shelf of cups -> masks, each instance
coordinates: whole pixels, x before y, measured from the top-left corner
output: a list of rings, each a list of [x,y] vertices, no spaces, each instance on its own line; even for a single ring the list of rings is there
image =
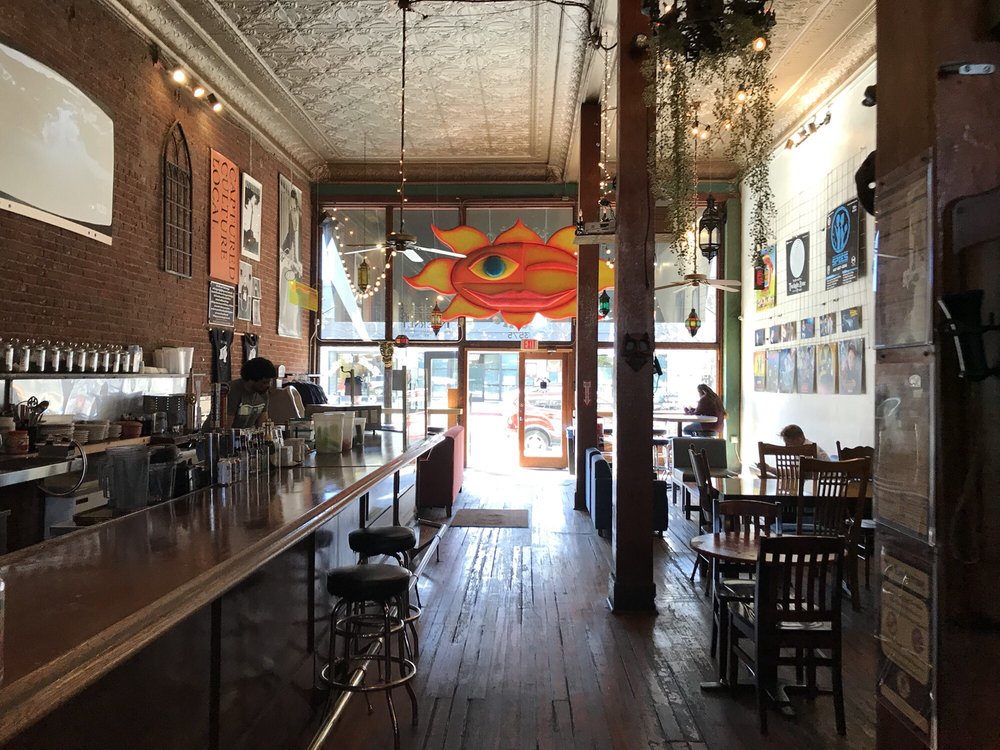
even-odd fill
[[[16,373],[0,373],[0,379],[5,380],[73,379],[101,379],[176,378],[187,377],[187,373],[64,373],[38,372],[18,372]]]

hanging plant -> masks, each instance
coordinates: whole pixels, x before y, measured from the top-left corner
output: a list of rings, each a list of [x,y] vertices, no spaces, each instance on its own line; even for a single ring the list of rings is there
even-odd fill
[[[646,71],[651,83],[647,95],[656,116],[656,128],[649,166],[654,197],[667,205],[667,230],[677,237],[671,249],[683,264],[691,251],[687,233],[695,225],[698,188],[697,155],[721,141],[725,158],[737,168],[736,179],[744,184],[752,196],[748,218],[753,260],[771,239],[775,206],[769,179],[769,165],[773,143],[774,105],[772,100],[773,86],[769,73],[770,49],[768,35],[774,24],[774,14],[766,0],[689,0],[674,3],[666,14],[653,18],[654,52]]]

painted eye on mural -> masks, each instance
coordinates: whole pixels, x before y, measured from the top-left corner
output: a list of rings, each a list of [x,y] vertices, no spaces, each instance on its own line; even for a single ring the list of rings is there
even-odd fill
[[[508,277],[516,271],[519,266],[519,264],[511,259],[499,255],[493,254],[483,258],[473,264],[469,269],[476,275],[487,280],[502,280]]]

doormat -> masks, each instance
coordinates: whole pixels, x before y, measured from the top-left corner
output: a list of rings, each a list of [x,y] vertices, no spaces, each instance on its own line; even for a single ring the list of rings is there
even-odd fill
[[[458,527],[520,528],[529,528],[529,510],[483,509],[459,509],[455,514],[449,526]]]

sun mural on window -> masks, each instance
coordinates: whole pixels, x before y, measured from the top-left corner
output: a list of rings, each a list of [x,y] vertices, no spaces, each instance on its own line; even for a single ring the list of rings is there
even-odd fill
[[[454,251],[467,256],[459,259],[444,258],[432,260],[418,273],[405,279],[410,286],[419,289],[430,289],[445,295],[454,295],[449,305],[441,313],[445,322],[463,316],[478,319],[489,318],[499,313],[505,322],[519,329],[532,321],[536,314],[555,320],[576,316],[577,254],[573,243],[575,226],[564,227],[545,240],[518,220],[514,226],[501,233],[492,243],[484,233],[472,227],[460,226],[450,230],[432,229],[437,238]],[[613,269],[603,262],[599,262],[598,291],[614,287]]]

